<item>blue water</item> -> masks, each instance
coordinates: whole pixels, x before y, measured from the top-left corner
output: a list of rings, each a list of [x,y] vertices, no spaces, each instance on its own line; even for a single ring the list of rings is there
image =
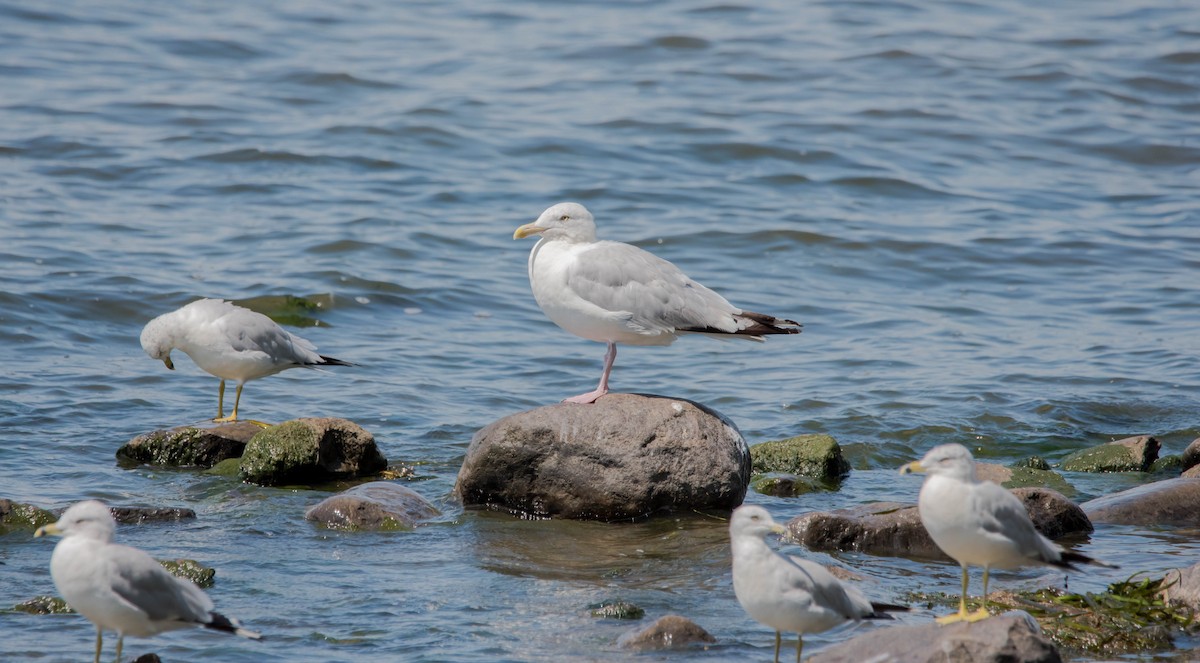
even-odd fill
[[[629,526],[531,521],[462,510],[450,493],[471,434],[499,417],[593,388],[604,349],[558,330],[535,308],[525,276],[528,242],[512,242],[512,231],[561,199],[586,203],[604,236],[649,248],[741,306],[803,321],[805,334],[754,345],[687,338],[669,348],[622,348],[612,387],[694,399],[722,411],[754,443],[804,432],[830,432],[849,449],[857,470],[840,490],[786,500],[749,494],[780,518],[880,499],[915,500],[919,480],[898,481],[893,468],[939,442],[967,442],[981,458],[1006,462],[1036,453],[1053,461],[1076,449],[1132,434],[1153,433],[1175,454],[1200,434],[1196,406],[1200,377],[1200,5],[1177,2],[615,2],[201,3],[70,2],[0,4],[0,496],[57,508],[90,496],[121,504],[191,506],[195,522],[120,528],[118,537],[162,557],[192,557],[216,568],[215,603],[270,638],[259,643],[192,631],[127,642],[126,653],[158,652],[166,661],[354,661],[769,660],[772,634],[743,614],[731,593],[725,523],[693,514]],[[390,461],[415,467],[413,487],[442,508],[445,516],[410,533],[342,534],[315,529],[301,514],[327,492],[259,488],[187,471],[118,467],[113,452],[135,434],[213,416],[216,382],[181,356],[173,374],[143,355],[136,338],[145,321],[202,295],[238,299],[287,294],[322,297],[321,325],[298,330],[328,354],[362,365],[348,370],[288,373],[248,385],[242,415],[273,422],[299,416],[345,416],[372,431]],[[1082,549],[1125,567],[1071,577],[1071,589],[1098,589],[1136,569],[1157,572],[1197,560],[1196,532],[1102,526]],[[636,657],[617,648],[616,638],[635,624],[590,618],[588,605],[615,598],[692,618],[719,639],[709,650]],[[0,613],[0,659],[87,660],[93,631],[83,618]],[[957,568],[903,559],[810,554],[866,575],[865,592],[885,601],[915,588],[957,591]],[[47,568],[52,543],[14,532],[0,537],[0,607],[53,591]],[[1146,481],[1146,477],[1072,477],[1083,499]],[[1044,576],[1036,569],[997,577],[999,586],[1023,586]],[[852,635],[843,629],[810,638],[810,651]]]

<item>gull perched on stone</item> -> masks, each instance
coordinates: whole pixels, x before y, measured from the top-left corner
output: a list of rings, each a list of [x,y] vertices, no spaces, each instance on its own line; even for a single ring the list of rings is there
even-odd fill
[[[973,622],[989,617],[986,606],[990,568],[1010,569],[1028,565],[1045,565],[1074,569],[1073,563],[1083,563],[1112,568],[1116,567],[1081,554],[1063,550],[1036,530],[1022,501],[999,484],[976,478],[974,459],[969,450],[961,444],[950,443],[934,447],[919,461],[910,462],[900,468],[901,474],[924,471],[927,475],[919,494],[918,509],[922,523],[938,547],[962,566],[962,591],[958,613],[937,618],[937,623],[946,624],[962,621]],[[968,612],[966,605],[969,579],[967,567],[971,564],[983,566],[983,605],[976,612]]]
[[[616,344],[669,346],[680,334],[689,333],[762,341],[767,334],[799,334],[801,325],[794,321],[742,310],[729,303],[724,297],[689,278],[673,264],[635,246],[613,241],[598,241],[592,214],[583,205],[564,201],[545,210],[536,221],[516,228],[514,240],[536,235],[541,238],[531,251],[527,268],[536,303],[555,324],[579,337],[607,344],[602,377],[595,391],[569,398],[565,402],[590,403],[607,393],[609,376],[616,357]]]
[[[47,534],[62,536],[51,557],[50,567],[53,581],[65,602],[96,626],[95,663],[99,663],[104,629],[118,632],[116,661],[120,662],[124,636],[145,637],[170,630],[198,626],[257,639],[261,635],[241,628],[237,621],[215,612],[212,600],[194,583],[173,576],[144,551],[112,542],[115,526],[110,510],[102,502],[91,500],[77,503],[65,511],[56,523],[39,528],[35,533],[36,538]]]
[[[804,633],[820,633],[847,622],[868,619],[891,618],[884,611],[905,611],[907,607],[871,602],[855,587],[842,583],[820,564],[794,556],[783,556],[774,551],[765,540],[766,535],[772,533],[785,534],[785,528],[774,521],[767,509],[754,505],[743,505],[734,510],[730,522],[733,586],[738,601],[751,617],[775,630],[775,662],[778,663],[783,631],[798,633],[796,661],[800,663]]]
[[[351,366],[355,364],[318,354],[312,342],[284,330],[267,316],[219,299],[201,299],[153,319],[143,329],[140,339],[143,349],[151,358],[163,361],[168,369],[175,369],[170,354],[173,349],[179,349],[190,357],[202,369],[220,379],[217,422],[236,421],[243,387],[247,381],[269,376],[290,368],[328,366]],[[226,379],[238,381],[232,415],[225,417],[223,411],[223,399]]]

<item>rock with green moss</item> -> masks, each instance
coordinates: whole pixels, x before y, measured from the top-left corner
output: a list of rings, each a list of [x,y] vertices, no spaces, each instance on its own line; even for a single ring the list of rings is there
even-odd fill
[[[1183,461],[1180,455],[1167,455],[1159,458],[1153,462],[1148,471],[1152,473],[1157,473],[1177,475],[1183,470]]]
[[[1073,496],[1078,491],[1059,474],[1053,471],[1033,468],[1023,464],[1016,464],[1009,466],[977,461],[975,465],[977,477],[982,480],[992,481],[1001,485],[1006,488],[1033,487],[1044,487],[1049,488],[1068,496]]]
[[[159,560],[160,565],[173,575],[190,581],[202,588],[209,588],[214,585],[215,569],[205,566],[194,560],[186,559],[176,559],[174,560]]]
[[[1082,472],[1147,472],[1157,458],[1161,446],[1157,439],[1151,436],[1142,435],[1123,439],[1115,442],[1086,449],[1067,455],[1060,463],[1060,468],[1065,471]]]
[[[236,458],[228,458],[220,462],[208,469],[204,471],[204,474],[229,478],[236,478],[240,477],[241,460],[240,456]]]
[[[810,477],[785,474],[773,474],[756,478],[752,483],[752,487],[757,493],[778,497],[794,497],[826,489],[820,480]]]
[[[292,295],[266,295],[240,300],[234,300],[236,304],[267,316],[279,324],[296,327],[329,326],[315,316],[319,312],[331,308],[334,302],[331,295],[296,296]]]
[[[628,620],[641,619],[645,613],[644,609],[634,604],[628,602],[616,600],[617,601],[605,601],[589,606],[591,616],[599,618]]]
[[[248,441],[263,429],[247,420],[208,427],[184,426],[139,435],[120,447],[116,453],[118,459],[157,466],[209,468],[227,459],[241,456]]]
[[[300,418],[261,430],[247,444],[241,461],[240,475],[243,480],[260,485],[304,484],[375,475],[387,466],[386,459],[378,449],[373,436],[363,428],[347,420],[336,418]]]
[[[377,481],[359,485],[325,499],[307,510],[304,517],[331,529],[350,530],[385,530],[410,529],[420,522],[439,515],[439,511],[417,492],[403,485],[391,482]]]
[[[779,472],[806,476],[829,481],[837,480],[850,472],[850,466],[843,456],[839,445],[833,437],[825,434],[805,434],[786,439],[764,442],[751,447],[752,468],[755,473]]]
[[[0,499],[0,534],[15,530],[25,530],[32,531],[44,525],[57,521],[57,516],[50,511],[31,505],[17,502],[7,499]]]
[[[62,599],[57,597],[45,596],[44,595],[35,597],[14,606],[13,611],[39,615],[52,614],[69,614],[75,611]]]

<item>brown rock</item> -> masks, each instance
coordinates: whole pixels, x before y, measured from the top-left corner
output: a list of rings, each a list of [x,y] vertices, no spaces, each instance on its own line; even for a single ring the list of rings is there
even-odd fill
[[[439,511],[417,492],[401,484],[380,481],[362,484],[327,498],[306,511],[305,518],[333,529],[366,530],[410,528],[420,521],[439,515]]]
[[[1180,526],[1200,527],[1200,478],[1189,478],[1181,477],[1154,482],[1089,501],[1081,505],[1090,519],[1095,522],[1131,525]]]
[[[715,411],[686,400],[630,394],[608,394],[591,405],[557,404],[511,415],[486,426],[474,436],[458,476],[455,492],[466,506],[484,506],[532,516],[612,521],[644,518],[658,511],[705,509],[729,510],[741,503],[749,483],[751,459],[745,441],[732,423]]]
[[[873,629],[855,638],[822,650],[808,659],[809,663],[861,663],[865,661],[884,661],[894,663],[1057,663],[1062,660],[1055,646],[1040,630],[1034,619],[1025,613],[1009,613],[970,624],[961,622],[945,626],[932,623],[920,625]]]
[[[1174,569],[1166,573],[1164,584],[1167,588],[1162,592],[1165,602],[1189,606],[1194,611],[1200,610],[1200,562],[1192,566],[1180,569]]]
[[[110,510],[114,518],[118,523],[127,524],[141,524],[151,522],[175,522],[183,520],[191,520],[197,518],[194,510],[187,508],[165,507],[111,507]]]
[[[687,618],[676,615],[665,615],[643,630],[626,635],[620,639],[619,644],[622,648],[640,650],[676,649],[690,646],[696,643],[713,643],[717,640],[704,629]]]
[[[1181,477],[1186,478],[1200,478],[1200,465],[1196,465],[1184,471],[1181,475]]]
[[[1200,437],[1191,442],[1182,455],[1182,464],[1185,471],[1189,469],[1200,465]]]
[[[292,483],[308,483],[373,475],[383,470],[388,465],[370,433],[353,422],[341,418],[297,418],[262,430],[247,443],[238,471],[243,480],[262,485],[278,485]]]
[[[917,506],[891,502],[880,502],[827,512],[809,512],[787,522],[791,538],[813,550],[856,550],[878,555],[897,555],[949,560],[934,543],[921,523]],[[1091,532],[1093,528],[1087,517],[1079,507],[1055,491],[1043,488],[1020,488],[1011,490],[1025,505],[1036,528],[1049,538],[1057,538],[1069,533]]]

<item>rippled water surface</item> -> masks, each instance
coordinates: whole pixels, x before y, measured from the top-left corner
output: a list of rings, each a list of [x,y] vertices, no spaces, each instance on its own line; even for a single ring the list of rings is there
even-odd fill
[[[729,416],[752,444],[803,432],[830,432],[849,448],[857,469],[840,490],[786,500],[749,494],[779,517],[880,499],[915,500],[919,481],[897,480],[893,468],[939,442],[965,441],[982,457],[1006,462],[1036,453],[1053,461],[1075,449],[1131,434],[1154,433],[1175,454],[1199,434],[1200,280],[1200,5],[1183,2],[621,2],[89,3],[0,3],[0,495],[56,508],[89,496],[121,504],[192,506],[199,519],[178,525],[123,527],[118,536],[161,557],[187,556],[217,567],[216,604],[270,637],[261,643],[186,631],[127,643],[126,653],[158,652],[166,661],[350,661],[769,660],[772,634],[743,614],[732,595],[724,522],[695,514],[634,525],[526,521],[462,509],[449,495],[472,432],[497,418],[592,388],[604,349],[558,330],[535,308],[524,272],[529,243],[511,241],[512,230],[558,200],[580,200],[596,214],[601,235],[652,249],[742,306],[804,321],[804,335],[756,345],[687,338],[669,348],[622,349],[613,387],[700,400]],[[114,450],[145,430],[212,417],[216,383],[181,356],[174,374],[143,355],[136,338],[146,320],[200,296],[246,299],[271,295],[321,296],[327,304],[303,335],[359,368],[277,376],[246,387],[242,414],[269,421],[309,415],[342,415],[373,431],[390,461],[416,467],[415,489],[441,506],[445,516],[410,533],[344,534],[314,529],[301,514],[328,492],[258,488],[191,472],[117,466]],[[1083,549],[1125,568],[1071,577],[1071,589],[1098,589],[1136,569],[1156,571],[1196,561],[1195,532],[1100,527]],[[589,617],[588,605],[615,598],[693,618],[720,640],[708,650],[634,656],[614,644],[632,624]],[[0,613],[2,659],[83,660],[91,656],[92,628],[80,616],[41,617]],[[956,590],[958,570],[948,565],[859,555],[811,555],[865,574],[867,593],[886,601],[914,588]],[[24,533],[0,535],[0,607],[53,591],[47,568],[52,544]],[[1075,480],[1082,500],[1146,480],[1114,476]],[[999,575],[998,584],[1023,586],[1042,571]],[[812,650],[851,635],[844,629],[811,638]]]

